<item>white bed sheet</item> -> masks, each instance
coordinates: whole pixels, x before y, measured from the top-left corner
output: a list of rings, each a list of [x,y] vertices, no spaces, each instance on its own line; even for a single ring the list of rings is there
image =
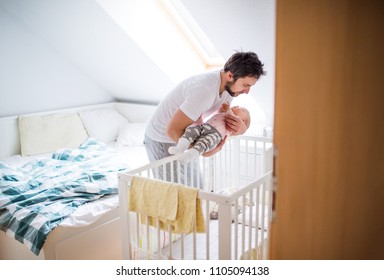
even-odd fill
[[[59,226],[66,227],[79,227],[86,226],[94,222],[102,216],[118,207],[118,195],[112,195],[100,199],[96,201],[82,205],[71,215],[62,221]],[[118,160],[124,162],[128,167],[128,169],[132,169],[137,168],[148,163],[148,157],[144,146],[125,146],[118,149],[115,142],[108,144],[108,146],[117,150],[118,150],[120,155]],[[0,159],[9,165],[17,168],[33,160],[44,158],[51,157],[51,153],[25,157],[17,155]],[[109,178],[110,182],[118,183],[117,175]]]
[[[51,153],[46,153],[48,154],[42,154],[31,156],[24,156],[24,157],[20,155],[10,156],[5,158],[1,158],[0,160],[3,161],[12,167],[17,168],[18,168],[31,161],[37,159],[41,159],[46,158],[51,156]]]

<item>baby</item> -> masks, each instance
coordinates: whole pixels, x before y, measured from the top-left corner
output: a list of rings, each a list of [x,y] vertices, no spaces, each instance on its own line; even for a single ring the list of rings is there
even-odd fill
[[[224,103],[217,113],[212,116],[202,125],[192,125],[187,127],[184,133],[180,138],[176,146],[171,146],[168,150],[170,154],[182,154],[179,159],[182,162],[186,162],[192,159],[196,158],[200,155],[213,149],[227,136],[231,135],[231,132],[226,128],[225,119],[226,114],[232,114],[240,117],[248,129],[250,124],[250,115],[248,110],[243,107],[235,106],[230,108],[229,103]],[[191,144],[193,144],[193,148],[188,149]]]

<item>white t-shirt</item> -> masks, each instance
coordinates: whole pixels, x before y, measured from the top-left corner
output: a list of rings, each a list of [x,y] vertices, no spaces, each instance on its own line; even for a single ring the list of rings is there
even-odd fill
[[[214,71],[205,73],[191,77],[183,81],[172,90],[160,103],[149,122],[146,131],[146,135],[154,141],[165,143],[173,143],[175,142],[166,135],[167,127],[175,112],[180,108],[182,112],[192,120],[197,121],[201,115],[204,119],[220,108],[223,103],[227,102],[231,103],[232,98],[225,90],[220,97],[219,94],[221,81],[219,69]]]

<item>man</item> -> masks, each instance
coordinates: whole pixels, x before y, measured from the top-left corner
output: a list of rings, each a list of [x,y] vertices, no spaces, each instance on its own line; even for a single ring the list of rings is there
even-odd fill
[[[145,145],[150,162],[169,156],[168,148],[175,145],[188,126],[194,123],[201,124],[205,118],[220,108],[223,103],[231,103],[232,99],[244,93],[248,94],[252,86],[257,82],[261,75],[265,75],[262,64],[255,53],[251,52],[235,52],[225,64],[223,69],[205,73],[191,77],[183,81],[174,88],[160,103],[150,121],[146,129],[145,140]],[[227,128],[235,135],[243,134],[247,129],[239,117],[235,116],[228,116],[226,119]],[[204,156],[210,156],[219,151],[224,144],[226,139],[223,139],[215,149],[205,153]]]

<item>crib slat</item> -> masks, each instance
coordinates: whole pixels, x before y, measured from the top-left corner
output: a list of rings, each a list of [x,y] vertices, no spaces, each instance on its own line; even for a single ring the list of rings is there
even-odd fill
[[[182,260],[185,258],[185,254],[184,239],[184,234],[182,234],[181,237],[181,258]]]
[[[129,228],[130,224],[129,221],[129,215],[125,216],[124,214],[125,214],[128,208],[129,201],[128,192],[128,180],[127,180],[121,176],[119,176],[119,181],[118,183],[120,196],[126,198],[120,202],[120,214],[122,218],[121,223],[121,227],[122,233],[121,231],[122,239],[122,248],[123,246],[122,255],[123,259],[132,258],[130,244],[131,246],[130,237],[131,239]]]
[[[262,204],[260,204],[260,197],[261,187],[259,187],[256,189],[255,206],[255,229],[256,227],[255,234],[255,242],[256,248],[258,248],[259,240],[259,217],[260,207],[264,207],[264,205]],[[264,229],[260,228],[260,232],[261,231]]]
[[[196,222],[194,225],[193,233],[192,231],[193,239],[193,259],[196,260],[197,258],[196,249],[197,245],[196,238]]]
[[[159,171],[162,173],[162,177],[159,178],[163,178],[165,181],[167,177],[166,176],[167,163],[163,163],[165,164],[162,164],[161,169]]]
[[[261,188],[262,192],[262,201],[261,203],[263,207],[262,206],[261,213],[262,220],[261,223],[261,229],[262,227],[261,234],[261,242],[260,249],[262,253],[264,250],[264,240],[265,228],[265,218],[264,220],[265,214],[265,206],[264,208],[266,195],[265,189],[266,191],[265,184],[266,183],[264,183]]]
[[[259,163],[261,162],[258,157],[260,157],[259,153],[258,152],[258,141],[254,141],[253,144],[253,152],[250,156],[250,161],[254,162],[255,167],[253,178],[250,179],[253,180],[257,178],[263,174],[261,173],[260,172],[260,168]]]
[[[169,259],[171,260],[173,258],[172,253],[172,234],[171,227],[172,226],[168,225],[168,232],[169,244],[168,248],[169,246]]]
[[[231,241],[231,227],[232,219],[227,217],[231,217],[231,208],[230,204],[226,203],[227,204],[220,204],[219,207],[218,211],[219,217],[219,237],[220,235],[219,242],[219,259],[223,260],[227,260],[231,259],[231,246],[228,246],[228,241]]]
[[[145,226],[146,234],[145,232],[146,240],[146,246],[147,258],[149,258],[151,251],[150,253],[149,238],[149,225],[148,216],[145,216],[146,221],[145,222]]]
[[[181,168],[181,165],[179,161],[178,160],[176,164],[177,166],[177,183],[181,183],[181,170],[180,172]]]
[[[188,186],[192,185],[190,184],[192,183],[187,181],[189,181],[188,179],[189,177],[191,181],[193,180],[192,171],[188,166],[190,164],[185,164],[183,165],[184,167],[184,181],[183,183]]]
[[[161,259],[161,251],[160,247],[161,249],[160,236],[160,223],[159,219],[156,219],[157,237],[157,251],[158,259]]]
[[[239,206],[238,199],[235,200],[235,206],[234,204],[235,209],[234,222],[234,241],[236,241],[232,243],[234,243],[234,255],[233,259],[237,259],[239,254],[238,253],[238,218]]]
[[[244,255],[245,251],[245,217],[246,219],[245,214],[244,204],[243,202],[242,209],[242,217],[241,234],[241,255]],[[244,200],[243,201],[244,203]]]
[[[168,236],[167,247],[162,250],[162,233],[157,220],[157,246],[153,246],[150,235],[156,233],[143,226],[139,227],[139,216],[137,220],[135,239],[128,241],[138,244],[143,240],[142,246],[133,250],[142,249],[146,250],[148,259],[155,256],[159,258],[180,259],[190,258],[197,259],[204,255],[197,246],[206,245],[204,258],[211,259],[213,254],[210,249],[214,237],[210,235],[214,232],[210,226],[210,203],[219,203],[219,249],[219,259],[235,259],[249,251],[256,249],[260,250],[259,254],[264,259],[266,250],[263,249],[266,243],[265,239],[268,235],[267,227],[264,217],[266,213],[265,205],[270,203],[268,183],[269,177],[263,176],[259,179],[260,171],[266,171],[265,167],[259,164],[266,162],[265,151],[265,141],[260,141],[264,144],[262,149],[258,148],[259,143],[251,137],[243,137],[238,139],[230,139],[219,153],[209,158],[201,158],[195,164],[191,163],[182,165],[175,157],[161,160],[161,164],[149,165],[145,168],[140,168],[140,173],[135,173],[142,176],[158,178],[159,175],[172,181],[200,188],[199,197],[204,197],[206,232],[200,236],[194,231],[191,235],[177,235],[177,239],[173,238],[175,236],[170,229],[164,233]],[[240,188],[236,193],[236,197],[231,195],[218,195],[218,191],[230,188]],[[217,193],[206,193],[201,190],[213,190]],[[189,251],[189,245],[193,244],[193,251]],[[199,242],[202,236],[205,242]],[[242,218],[241,225],[239,225],[240,216]],[[158,248],[156,252],[151,248]],[[261,183],[261,186],[254,186]],[[202,173],[197,171],[202,169]]]
[[[171,181],[174,182],[175,182],[175,173],[174,175],[175,162],[173,161],[169,164],[171,164],[171,171],[170,169],[171,177]]]
[[[202,185],[201,187],[200,174],[200,165],[199,160],[196,160],[195,163],[196,163],[196,167],[195,171],[196,175],[196,188],[201,189]]]
[[[210,222],[210,215],[209,210],[210,212],[209,205],[209,200],[205,200],[205,220],[207,221],[206,224],[206,234],[205,232],[206,240],[206,259],[209,260],[210,258]]]
[[[252,190],[248,193],[250,197],[249,199],[250,199],[248,207],[249,209],[249,215],[248,220],[249,218],[248,231],[248,252],[251,252],[252,248],[252,226],[253,228],[252,219],[252,214],[253,204],[252,206],[253,200],[252,198],[253,192]],[[245,204],[243,208],[245,209],[246,205]],[[245,200],[245,197],[244,198]]]

